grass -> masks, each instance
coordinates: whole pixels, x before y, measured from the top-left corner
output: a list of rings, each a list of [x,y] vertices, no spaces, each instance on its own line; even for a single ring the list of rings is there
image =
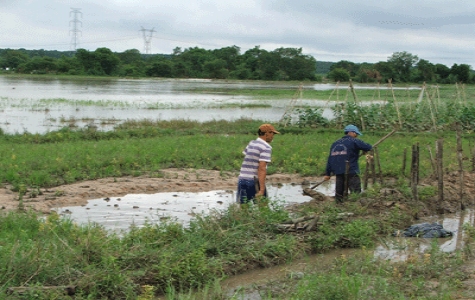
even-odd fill
[[[206,216],[199,215],[186,228],[179,224],[171,222],[154,224],[148,223],[142,228],[133,227],[119,236],[108,232],[96,225],[79,226],[54,214],[42,218],[32,212],[15,213],[2,213],[0,220],[0,244],[2,248],[0,256],[0,293],[4,295],[9,287],[26,286],[76,286],[76,299],[153,299],[153,295],[164,294],[170,299],[204,299],[197,296],[204,293],[212,299],[229,299],[218,283],[222,278],[241,273],[250,268],[272,266],[333,248],[350,247],[369,249],[374,245],[374,238],[398,225],[389,223],[385,217],[367,216],[363,210],[351,221],[334,218],[339,209],[330,204],[320,210],[321,220],[320,230],[302,239],[298,235],[282,234],[275,230],[275,224],[289,219],[289,214],[278,201],[273,201],[268,209],[249,206],[246,210],[233,205],[223,211],[216,211]],[[353,256],[343,256],[337,259],[327,268],[316,267],[314,271],[309,270],[300,281],[280,282],[278,291],[272,284],[267,286],[264,299],[314,299],[312,295],[318,295],[317,299],[402,299],[449,299],[460,292],[460,282],[468,275],[458,269],[472,257],[470,240],[466,240],[466,248],[450,253],[442,253],[435,244],[425,253],[413,253],[406,261],[397,263],[375,259],[368,250]],[[63,299],[59,292],[32,289],[32,293],[16,299]],[[467,237],[473,239],[474,228],[466,226]],[[433,281],[438,283],[434,289]]]
[[[22,184],[28,186],[49,187],[84,180],[131,175],[143,175],[156,176],[162,168],[199,168],[235,172],[239,169],[242,158],[241,152],[249,140],[256,138],[255,130],[260,122],[242,120],[238,122],[217,121],[199,125],[195,122],[166,121],[142,123],[132,122],[112,132],[99,132],[92,129],[75,131],[66,129],[44,135],[29,134],[0,136],[0,167],[3,171],[0,175],[0,181],[17,187]],[[286,173],[319,176],[324,174],[330,144],[343,135],[340,130],[299,128],[290,127],[279,129],[282,133],[273,140],[273,160],[268,169],[269,173]],[[445,167],[450,170],[457,168],[456,145],[455,134],[450,132],[417,134],[415,133],[396,133],[378,147],[382,173],[386,176],[398,177],[402,172],[404,149],[410,154],[413,145],[418,144],[421,150],[420,168],[421,178],[432,173],[428,147],[435,153],[435,141],[440,138],[444,138]],[[369,143],[374,143],[388,133],[375,131],[364,135],[362,139]],[[470,135],[466,135],[463,141],[465,156],[470,157],[472,142]],[[362,158],[360,162],[362,173],[366,169],[365,162]],[[410,170],[409,161],[406,161],[406,173]],[[466,167],[470,168],[470,160],[465,160]]]

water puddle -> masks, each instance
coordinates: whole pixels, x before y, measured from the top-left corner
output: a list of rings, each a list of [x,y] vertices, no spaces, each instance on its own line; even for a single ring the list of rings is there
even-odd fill
[[[206,214],[213,210],[225,209],[236,201],[235,190],[217,190],[205,192],[173,192],[150,194],[129,194],[122,197],[115,197],[111,196],[104,199],[92,199],[84,206],[70,206],[53,209],[61,214],[70,218],[78,224],[86,224],[90,222],[98,223],[108,230],[118,232],[129,229],[132,224],[139,227],[143,226],[146,222],[155,223],[171,219],[186,224],[197,214]],[[286,205],[310,201],[312,198],[302,194],[304,186],[295,184],[269,184],[267,188],[269,197]],[[327,195],[333,194],[334,184],[329,182],[318,186],[315,190]]]

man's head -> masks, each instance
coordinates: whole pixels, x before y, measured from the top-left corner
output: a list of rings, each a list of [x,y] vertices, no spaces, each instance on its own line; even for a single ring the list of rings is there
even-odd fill
[[[349,124],[351,125],[347,125],[344,129],[344,133],[347,135],[351,135],[352,137],[356,137],[360,135],[363,135],[359,130],[357,126],[353,125]]]
[[[260,138],[264,139],[265,141],[269,143],[273,140],[274,134],[279,134],[279,132],[275,129],[273,125],[269,124],[262,124],[259,128],[258,130],[258,134]]]

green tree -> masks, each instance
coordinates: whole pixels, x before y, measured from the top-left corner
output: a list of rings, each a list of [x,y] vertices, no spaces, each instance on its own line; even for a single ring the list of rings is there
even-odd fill
[[[396,76],[395,71],[392,64],[388,62],[379,61],[381,62],[377,62],[374,66],[375,70],[380,74],[382,83],[383,82],[387,82],[390,80],[394,79]]]
[[[357,76],[356,75],[356,74],[359,68],[358,65],[352,62],[344,60],[342,60],[340,61],[335,63],[330,66],[330,71],[337,69],[343,69],[347,70],[351,77]]]
[[[216,59],[214,60],[205,62],[203,68],[203,74],[208,78],[223,79],[227,78],[229,72],[227,68],[226,69],[227,63],[225,60],[221,59]]]
[[[278,79],[291,80],[304,80],[308,79],[313,80],[315,79],[316,64],[316,60],[311,56],[302,54],[302,48],[279,48],[273,51],[277,56],[278,62],[277,67],[281,74],[285,74],[285,78],[280,78]]]
[[[413,55],[405,51],[402,52],[396,52],[392,54],[392,56],[388,58],[388,63],[392,65],[394,72],[395,77],[393,77],[393,81],[410,82],[411,69],[416,63],[420,59],[415,55]]]
[[[121,63],[125,64],[138,65],[142,63],[143,59],[141,54],[139,50],[135,49],[130,49],[121,53],[117,53],[117,57],[120,59]]]
[[[27,62],[20,65],[19,65],[18,69],[21,69],[21,72],[25,73],[29,73],[44,74],[55,72],[57,69],[56,60],[50,57],[34,57]]]
[[[240,48],[234,45],[235,46],[220,48],[222,49],[213,50],[212,53],[216,59],[220,59],[224,61],[226,63],[224,67],[226,69],[230,72],[235,70],[236,69],[236,65],[239,64],[240,54]]]
[[[346,82],[349,81],[350,77],[350,73],[345,69],[341,68],[337,68],[333,70],[328,74],[328,78],[332,79],[334,81]]]
[[[2,60],[0,61],[2,65],[0,67],[5,68],[15,69],[21,64],[23,64],[29,61],[29,56],[22,50],[13,50],[7,49],[7,50],[3,52],[1,56]]]
[[[172,70],[173,69],[171,60],[166,59],[163,59],[152,62],[150,65],[149,64],[146,68],[145,74],[148,76],[155,77],[163,77],[168,78],[173,77],[173,73]]]
[[[470,66],[466,64],[461,64],[459,65],[455,64],[451,67],[450,72],[450,74],[454,76],[455,76],[457,82],[468,83],[470,79]]]
[[[420,82],[434,82],[436,78],[436,66],[428,61],[423,59],[421,59],[417,62],[416,67],[416,69],[414,73],[414,76],[413,81]]]
[[[260,46],[255,46],[255,47],[246,51],[242,56],[242,62],[243,62],[250,73],[250,75],[249,79],[261,79],[260,77],[259,64],[260,57],[262,53],[266,53],[268,51],[260,49]]]
[[[437,78],[437,80],[441,82],[442,83],[446,83],[447,80],[450,74],[450,68],[445,65],[439,63],[435,65],[435,71]]]
[[[185,68],[181,71],[176,70],[178,74],[185,73],[185,69],[189,77],[196,78],[203,78],[203,67],[206,62],[214,59],[214,57],[210,51],[202,48],[195,47],[186,49],[181,53],[173,56],[174,67]]]
[[[374,66],[370,64],[366,63],[363,63],[358,70],[356,77],[357,81],[362,83],[375,82],[381,82],[382,78],[382,77],[378,70],[376,70]]]
[[[97,60],[103,71],[106,75],[113,75],[114,72],[117,68],[119,64],[119,59],[110,49],[103,47],[101,48],[97,48],[94,53],[95,55],[95,59]]]

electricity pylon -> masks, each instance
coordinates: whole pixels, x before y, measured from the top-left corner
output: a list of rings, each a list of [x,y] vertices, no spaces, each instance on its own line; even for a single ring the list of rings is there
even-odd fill
[[[144,40],[144,49],[146,54],[150,54],[151,52],[151,41],[153,33],[155,31],[153,27],[150,31],[150,29],[145,29],[142,27],[143,28],[139,31],[142,31]]]
[[[71,45],[70,46],[72,50],[76,51],[79,42],[78,41],[78,35],[82,33],[81,32],[78,28],[78,23],[82,28],[82,23],[79,19],[78,16],[82,17],[82,13],[79,8],[71,8],[70,15],[70,17],[72,13],[74,19],[70,21],[70,27],[72,22],[72,28],[70,31],[70,35],[72,35],[71,41]]]

